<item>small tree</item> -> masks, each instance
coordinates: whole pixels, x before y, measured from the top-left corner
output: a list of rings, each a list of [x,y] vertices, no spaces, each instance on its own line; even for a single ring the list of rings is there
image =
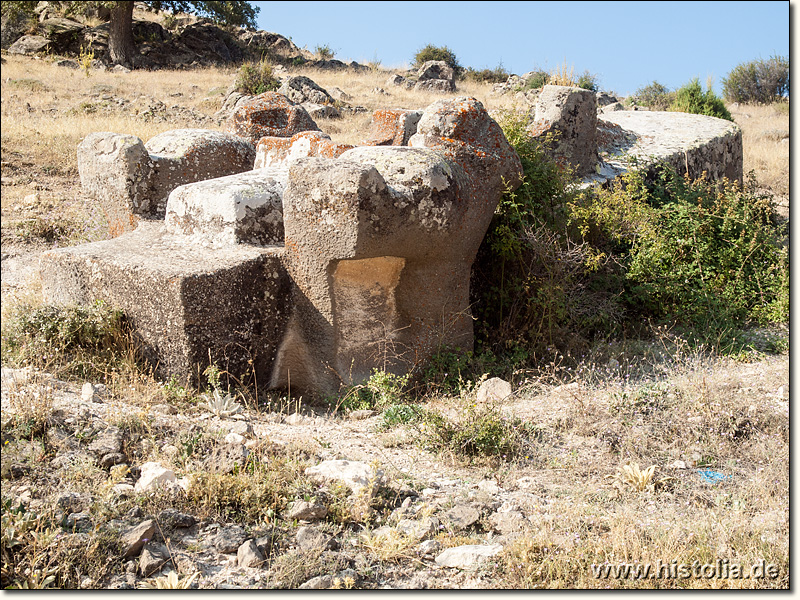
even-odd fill
[[[722,81],[723,85],[723,95],[728,101],[744,103],[769,103],[780,99],[789,94],[789,62],[788,57],[774,56],[767,60],[760,59],[737,65]]]

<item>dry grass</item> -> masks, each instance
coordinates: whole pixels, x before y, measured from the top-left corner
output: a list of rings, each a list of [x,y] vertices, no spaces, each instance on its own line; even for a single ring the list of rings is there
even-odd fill
[[[766,105],[730,105],[729,109],[736,123],[743,129],[744,169],[745,173],[752,170],[756,172],[759,183],[777,195],[788,197],[789,192],[790,122],[789,102]]]

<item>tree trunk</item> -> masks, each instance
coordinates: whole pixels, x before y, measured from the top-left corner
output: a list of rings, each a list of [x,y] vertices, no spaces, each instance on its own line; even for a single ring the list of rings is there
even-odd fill
[[[121,64],[127,66],[132,66],[134,49],[132,31],[132,17],[134,6],[134,1],[118,1],[111,9],[111,13],[109,37],[109,52],[112,64]]]

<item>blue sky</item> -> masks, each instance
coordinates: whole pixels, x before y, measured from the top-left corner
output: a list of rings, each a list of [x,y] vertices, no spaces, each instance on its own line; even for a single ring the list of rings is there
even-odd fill
[[[313,51],[317,46],[328,45],[340,60],[379,61],[386,67],[398,67],[410,63],[415,52],[427,44],[450,47],[464,67],[492,68],[501,63],[510,72],[520,74],[538,68],[549,71],[565,62],[579,74],[586,70],[598,76],[601,89],[626,95],[655,80],[673,90],[697,76],[703,84],[712,76],[717,93],[721,92],[721,79],[740,63],[776,55],[789,56],[789,1],[661,2],[598,1],[576,2],[389,2],[271,1],[253,2],[261,8],[257,19],[259,28],[289,37],[299,46]]]

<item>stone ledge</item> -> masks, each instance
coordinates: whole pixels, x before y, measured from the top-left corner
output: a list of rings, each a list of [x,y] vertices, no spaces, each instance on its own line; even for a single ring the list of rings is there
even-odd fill
[[[132,326],[145,358],[155,367],[157,374],[197,383],[204,368],[212,362],[235,377],[257,376],[259,381],[268,381],[275,354],[289,314],[290,281],[282,264],[283,246],[260,247],[240,244],[215,250],[186,242],[185,237],[166,233],[163,223],[142,222],[136,230],[109,240],[49,251],[41,255],[40,264],[45,302],[56,304],[87,304],[99,299],[124,311]]]

